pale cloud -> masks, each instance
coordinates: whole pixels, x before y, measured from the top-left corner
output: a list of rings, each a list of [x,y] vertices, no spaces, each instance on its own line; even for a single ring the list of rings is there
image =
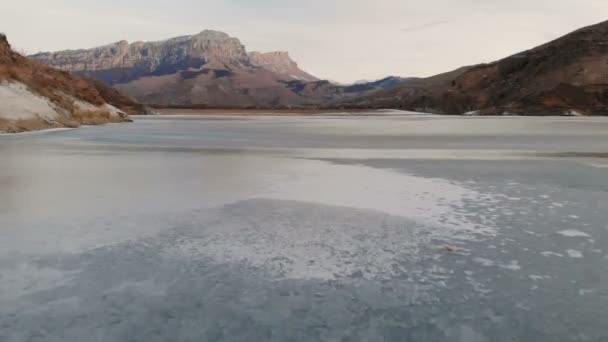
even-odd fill
[[[0,16],[1,30],[5,32],[16,47],[30,52],[91,47],[120,40],[157,40],[212,29],[221,30],[239,38],[249,50],[288,50],[303,68],[321,77],[345,82],[383,77],[387,75],[424,76],[450,70],[465,65],[491,61],[537,45],[583,26],[603,21],[608,10],[608,0],[379,0],[172,0],[107,0],[103,1],[79,0],[20,0],[3,6]]]

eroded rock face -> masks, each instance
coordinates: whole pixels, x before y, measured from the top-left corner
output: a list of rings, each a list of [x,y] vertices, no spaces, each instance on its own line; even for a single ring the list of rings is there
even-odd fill
[[[77,75],[93,78],[113,85],[124,92],[145,103],[162,106],[225,107],[261,106],[266,107],[317,104],[324,100],[325,93],[304,94],[296,90],[310,82],[317,82],[317,78],[301,70],[286,52],[258,53],[249,54],[239,40],[221,32],[207,30],[195,35],[180,37],[158,42],[141,42],[129,43],[124,41],[87,50],[74,50],[51,53],[42,53],[32,56],[34,59]],[[299,87],[293,87],[294,81]]]
[[[300,69],[295,61],[291,59],[288,52],[280,51],[276,52],[267,52],[269,53],[253,52],[249,53],[249,57],[254,65],[255,65],[280,74],[289,76],[290,78],[306,82],[312,82],[319,81],[319,79],[307,73]]]
[[[72,72],[81,75],[93,77],[112,84],[127,83],[145,76],[157,76],[168,75],[181,71],[192,69],[252,70],[256,68],[262,68],[276,73],[286,80],[298,80],[306,82],[318,81],[319,79],[299,69],[298,64],[292,60],[287,52],[271,52],[267,53],[253,52],[248,54],[239,40],[222,32],[207,30],[195,35],[179,37],[157,42],[137,42],[130,44],[126,41],[119,42],[86,50],[70,50],[51,53],[41,53],[31,56],[35,59],[60,69]]]
[[[338,86],[318,78],[300,69],[288,52],[248,53],[238,39],[217,31],[204,31],[196,35],[180,37],[158,42],[141,42],[129,43],[124,41],[87,50],[75,50],[52,53],[42,53],[32,56],[37,60],[81,76],[93,78],[113,85],[121,91],[144,103],[158,106],[203,108],[232,107],[280,108],[298,106],[321,106],[333,100],[389,87],[399,83],[396,77],[357,86]],[[125,104],[120,98],[112,96],[116,103]]]
[[[8,41],[5,35],[0,33],[0,63],[7,63],[13,61],[14,57],[13,58],[13,53],[11,49],[11,46]]]
[[[5,35],[0,33],[0,53],[4,54],[6,53],[5,49],[10,49],[10,45]]]
[[[87,50],[71,50],[52,53],[40,53],[30,57],[49,65],[80,75],[96,78],[111,84],[126,83],[144,76],[153,75],[157,76],[171,74],[181,70],[204,67],[222,69],[243,68],[252,67],[244,47],[239,40],[221,32],[208,30],[192,36],[185,36],[157,42],[136,42],[131,44],[123,41]]]

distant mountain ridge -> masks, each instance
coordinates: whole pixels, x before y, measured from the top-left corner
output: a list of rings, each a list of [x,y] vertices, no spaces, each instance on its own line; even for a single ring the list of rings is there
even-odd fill
[[[91,77],[111,84],[121,91],[144,103],[158,106],[204,108],[246,107],[265,108],[305,107],[320,108],[391,108],[442,114],[535,115],[608,115],[608,20],[573,32],[551,42],[492,63],[468,66],[427,78],[401,78],[392,76],[376,81],[344,86],[322,80],[302,70],[287,52],[248,52],[238,39],[221,32],[207,30],[195,35],[179,37],[163,41],[128,43],[124,41],[92,49],[35,54],[32,58],[81,76]]]
[[[587,115],[608,114],[608,21],[580,29],[548,43],[492,63],[464,67],[450,72],[427,78],[410,80],[390,89],[380,91],[354,98],[339,101],[332,106],[351,108],[394,108],[442,114],[488,114],[499,115],[510,114],[533,115]]]
[[[411,80],[416,78],[407,78],[394,76],[390,76],[385,78],[373,81],[366,80],[358,81],[351,85],[345,86],[348,91],[355,93],[361,93],[375,90],[384,89],[389,89],[397,86]]]
[[[286,51],[264,52],[248,52],[238,39],[218,31],[206,30],[194,35],[178,37],[162,41],[130,43],[123,41],[90,49],[40,53],[30,56],[36,60],[77,75],[96,79],[107,83],[144,103],[158,106],[210,108],[227,107],[264,107],[268,108],[291,107],[318,107],[337,100],[355,96],[392,86],[400,82],[399,78],[391,78],[353,86],[342,86],[325,81],[302,70]]]
[[[162,41],[130,43],[123,41],[91,49],[62,51],[53,53],[40,53],[30,57],[47,64],[83,76],[94,78],[110,84],[143,102],[164,106],[279,106],[318,103],[324,95],[303,96],[291,90],[287,84],[291,82],[304,83],[320,81],[319,79],[301,70],[286,52],[261,53],[257,52],[248,53],[239,40],[219,31],[206,30],[194,35],[178,37]]]
[[[148,42],[136,42],[129,44],[126,40],[90,49],[69,50],[52,53],[40,53],[30,56],[35,59],[60,69],[87,76],[96,78],[111,84],[126,83],[144,76],[161,76],[192,68],[224,69],[249,68],[253,66],[245,49],[238,39],[233,38],[222,32],[207,30],[195,35],[178,37],[162,41]]]

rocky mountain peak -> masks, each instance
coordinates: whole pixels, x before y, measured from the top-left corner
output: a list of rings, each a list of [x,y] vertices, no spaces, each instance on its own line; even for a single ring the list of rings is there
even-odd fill
[[[319,79],[299,69],[298,64],[284,51],[265,53],[256,52],[248,54],[240,40],[223,32],[211,30],[205,30],[195,34],[158,41],[129,43],[122,41],[91,49],[86,49],[37,54],[31,57],[37,60],[80,76],[84,76],[105,82],[146,103],[183,105],[183,104],[231,106],[240,105],[257,106],[271,103],[275,105],[308,102],[308,93],[314,92],[319,88],[330,88],[326,83],[309,86],[305,84]]]
[[[249,64],[249,59],[245,48],[241,43],[239,39],[231,37],[227,34],[223,32],[210,30],[206,30],[194,35],[189,38],[189,55],[192,57],[199,57],[203,58],[209,62],[215,64],[211,67],[218,68],[225,68],[229,69],[248,66]]]
[[[52,53],[40,53],[30,57],[55,67],[89,77],[96,78],[111,84],[128,82],[146,75],[166,75],[192,68],[199,69],[203,67],[213,69],[230,69],[252,68],[245,48],[238,39],[218,31],[206,30],[194,35],[178,37],[162,41],[148,42],[137,42],[130,44],[125,40],[87,50],[71,50]]]
[[[262,68],[279,74],[284,80],[317,81],[317,78],[299,69],[297,63],[290,58],[289,53],[282,51],[266,53],[253,52],[249,55],[240,40],[220,31],[204,30],[194,35],[177,37],[161,41],[147,42],[137,42],[130,44],[125,40],[87,50],[71,50],[52,53],[39,53],[31,57],[46,64],[84,76],[96,78],[111,84],[127,83],[145,76],[162,76],[195,69],[251,70],[257,68]]]
[[[228,40],[232,38],[226,33],[221,31],[209,30],[204,30],[200,32],[191,36],[192,39],[201,40]]]
[[[290,56],[288,52],[284,51],[279,51],[263,53],[255,51],[249,53],[249,57],[253,65],[287,76],[290,78],[308,82],[318,81],[319,79],[301,70],[298,65]]]

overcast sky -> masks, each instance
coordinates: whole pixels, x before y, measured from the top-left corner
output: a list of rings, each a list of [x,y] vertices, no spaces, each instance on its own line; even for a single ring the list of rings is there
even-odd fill
[[[426,76],[450,70],[460,66],[491,61],[543,43],[578,28],[608,19],[608,0],[171,0],[19,0],[2,5],[0,12],[0,30],[5,32],[15,47],[29,53],[91,47],[118,41],[159,40],[176,36],[192,34],[208,29],[220,30],[239,38],[249,51],[288,50],[302,68],[319,77],[342,82],[380,78],[388,75],[411,76]]]

